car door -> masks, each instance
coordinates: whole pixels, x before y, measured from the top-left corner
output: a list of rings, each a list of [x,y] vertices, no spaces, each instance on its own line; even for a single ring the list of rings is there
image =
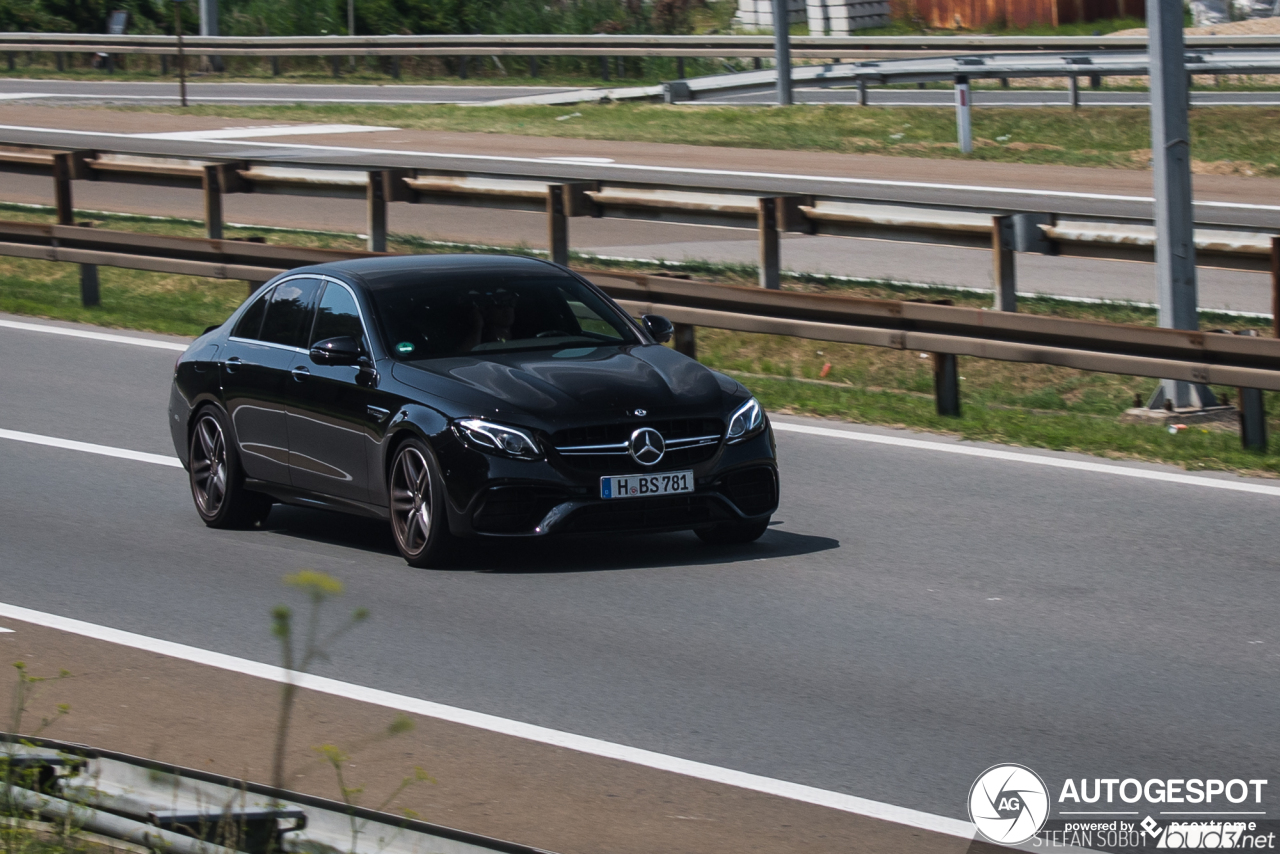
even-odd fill
[[[289,372],[308,335],[316,296],[322,283],[315,277],[297,277],[282,281],[252,304],[242,316],[229,340],[227,351],[220,364],[223,397],[233,428],[245,473],[249,478],[281,484],[289,484],[288,443],[285,401]]]
[[[369,464],[390,415],[390,405],[381,400],[372,366],[316,364],[307,353],[299,353],[292,364],[288,413],[290,476],[294,487],[361,502],[371,502]],[[369,355],[369,340],[354,293],[345,285],[329,279],[320,298],[308,346],[335,337],[350,337],[359,342],[364,353]]]

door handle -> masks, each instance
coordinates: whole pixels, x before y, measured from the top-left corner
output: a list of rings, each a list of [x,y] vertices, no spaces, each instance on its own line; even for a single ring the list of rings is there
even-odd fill
[[[225,366],[228,373],[234,373],[242,363],[240,357],[236,356],[233,356],[226,359]]]
[[[299,366],[292,369],[291,373],[295,381],[302,382],[311,376],[309,369],[304,366]]]

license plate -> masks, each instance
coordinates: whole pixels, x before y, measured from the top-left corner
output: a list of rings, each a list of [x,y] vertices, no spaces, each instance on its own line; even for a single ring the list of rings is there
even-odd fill
[[[694,491],[694,478],[691,470],[648,475],[606,476],[601,478],[601,498],[606,499],[687,493]]]

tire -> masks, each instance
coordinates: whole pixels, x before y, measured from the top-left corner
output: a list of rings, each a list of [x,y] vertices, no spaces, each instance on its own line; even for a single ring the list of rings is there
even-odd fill
[[[443,485],[435,459],[429,448],[418,439],[408,439],[397,448],[390,469],[388,484],[392,533],[399,551],[409,565],[416,568],[441,568],[447,565],[454,553],[455,540],[448,527]]]
[[[770,520],[768,517],[762,520],[725,522],[706,528],[697,529],[695,533],[705,543],[712,545],[723,545],[744,544],[753,542],[760,538],[768,528]]]
[[[227,439],[231,435],[226,415],[217,407],[207,406],[196,413],[189,446],[189,480],[197,512],[206,525],[213,528],[232,529],[250,528],[266,519],[273,503],[268,496],[245,489],[243,472],[234,442]]]

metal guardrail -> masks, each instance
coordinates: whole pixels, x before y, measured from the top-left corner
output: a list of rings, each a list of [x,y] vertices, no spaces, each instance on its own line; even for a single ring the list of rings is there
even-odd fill
[[[858,87],[862,95],[860,102],[865,104],[866,86],[978,79],[998,79],[1062,77],[1074,84],[1077,77],[1144,76],[1150,72],[1146,51],[1127,50],[970,55],[793,67],[791,74],[793,85]],[[776,86],[777,72],[774,68],[707,76],[663,83],[665,101],[672,103],[770,90]],[[1251,75],[1280,73],[1280,48],[1274,47],[1190,50],[1185,57],[1188,74]],[[1073,84],[1071,104],[1078,105],[1078,93]],[[532,99],[507,99],[503,104]]]
[[[209,238],[223,236],[222,200],[226,194],[249,193],[304,195],[366,200],[369,251],[386,249],[388,204],[396,203],[475,206],[542,212],[546,214],[551,258],[561,264],[569,261],[569,221],[576,216],[717,225],[757,231],[761,286],[776,289],[781,272],[780,235],[785,232],[933,244],[992,250],[997,308],[1016,309],[1016,254],[1025,253],[1154,262],[1155,231],[1151,219],[1065,217],[1032,208],[1019,210],[889,203],[844,196],[776,195],[721,188],[610,180],[584,181],[557,175],[551,163],[544,172],[517,174],[441,169],[394,169],[342,167],[293,161],[186,159],[105,152],[0,146],[0,171],[50,175],[59,224],[75,223],[72,187],[76,180],[110,181],[202,190]],[[1279,284],[1280,274],[1272,270],[1272,244],[1277,232],[1202,226],[1195,233],[1199,266],[1272,273]],[[234,278],[261,281],[269,277],[247,268]]]
[[[14,786],[10,794],[26,810],[110,837],[129,841],[166,854],[261,854],[326,851],[354,854],[421,854],[436,851],[467,854],[551,854],[545,850],[417,820],[117,752],[26,735],[15,745],[13,736],[1,734],[0,756],[35,774],[38,789]],[[353,822],[364,828],[353,835]]]
[[[652,275],[580,271],[633,314],[663,313],[677,324],[772,334],[959,356],[1064,366],[1084,370],[1280,391],[1280,340],[1067,319],[963,307],[729,286]],[[69,226],[0,222],[0,255],[219,278],[268,278],[294,267],[369,256],[376,253],[243,243],[237,241],[146,235]]]
[[[231,56],[465,56],[470,55],[571,56],[770,57],[774,54],[773,36],[712,35],[708,36],[596,35],[430,35],[258,37],[184,36],[186,51]],[[895,36],[798,36],[791,39],[791,54],[805,58],[852,56],[864,53],[930,52],[939,53],[982,52],[1146,50],[1145,37]],[[0,33],[0,51],[79,52],[176,55],[177,39],[169,36],[75,34],[61,33]],[[1280,36],[1270,35],[1225,36],[1187,36],[1188,48],[1280,48]]]

